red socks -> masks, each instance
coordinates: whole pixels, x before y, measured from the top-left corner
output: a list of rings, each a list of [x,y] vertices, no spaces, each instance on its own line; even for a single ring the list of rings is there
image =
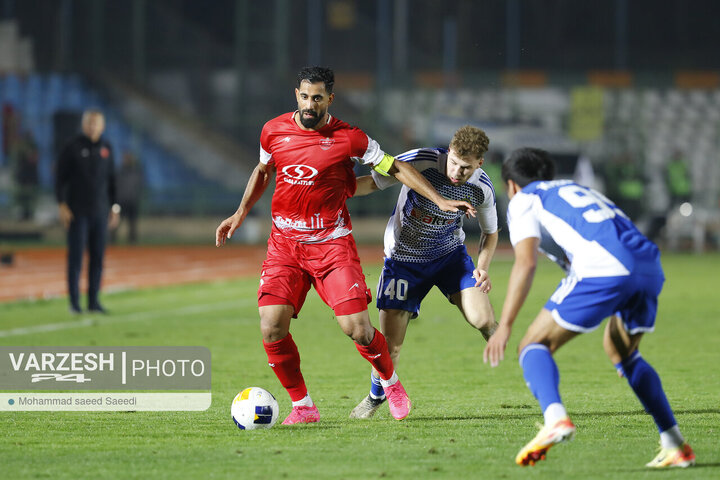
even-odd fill
[[[357,349],[363,357],[368,360],[379,374],[381,379],[386,380],[390,379],[394,372],[394,367],[388,349],[385,337],[379,330],[375,329],[375,334],[371,343],[365,347],[355,343]]]
[[[293,402],[301,400],[307,395],[307,389],[300,368],[300,356],[296,345],[292,338],[291,334],[278,341],[269,343],[263,342],[269,363],[280,382],[287,391],[290,397]],[[383,344],[387,352],[387,347],[383,337]]]
[[[302,400],[307,394],[307,389],[300,368],[300,358],[297,347],[293,340],[290,333],[279,341],[268,343],[263,342],[269,363],[280,382],[287,391],[293,402]],[[394,367],[390,356],[385,338],[381,332],[375,329],[375,334],[371,343],[367,346],[355,345],[360,354],[368,360],[379,374],[381,379],[386,380],[390,379],[394,372]]]

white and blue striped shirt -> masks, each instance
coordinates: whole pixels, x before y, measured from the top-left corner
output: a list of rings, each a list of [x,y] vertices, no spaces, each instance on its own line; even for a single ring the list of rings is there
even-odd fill
[[[443,212],[432,202],[403,184],[397,203],[389,220],[384,236],[385,256],[399,261],[417,263],[433,261],[455,250],[464,242],[465,234],[462,228],[464,212]],[[465,200],[478,210],[477,218],[483,233],[490,234],[498,231],[495,192],[492,183],[486,173],[478,168],[465,184],[454,186],[446,176],[447,150],[440,148],[424,148],[412,150],[396,156],[396,160],[409,163],[424,176],[443,197],[456,200]],[[393,177],[384,177],[373,171],[373,178],[380,189],[384,189],[399,182]]]

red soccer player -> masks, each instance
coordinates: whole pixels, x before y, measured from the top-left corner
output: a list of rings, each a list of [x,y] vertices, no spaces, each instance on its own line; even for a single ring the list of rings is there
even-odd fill
[[[353,159],[372,166],[374,170],[384,175],[393,175],[401,182],[434,202],[444,211],[465,210],[474,216],[475,210],[467,202],[444,199],[416,170],[382,151],[377,143],[361,130],[331,116],[327,111],[333,100],[334,73],[329,68],[307,67],[298,72],[296,92],[298,109],[275,118],[265,124],[261,134],[260,162],[253,171],[237,211],[221,223],[216,231],[216,245],[221,246],[243,222],[249,211],[266,190],[273,173],[277,175],[271,209],[273,224],[268,244],[267,258],[263,264],[258,295],[261,332],[269,364],[293,401],[292,411],[282,424],[310,423],[319,421],[319,412],[308,393],[300,367],[300,355],[289,331],[291,319],[297,318],[311,285],[333,310],[341,328],[356,344],[357,349],[379,373],[393,417],[400,420],[409,414],[411,403],[395,372],[384,336],[370,324],[367,306],[371,299],[359,261],[346,202],[356,190]]]

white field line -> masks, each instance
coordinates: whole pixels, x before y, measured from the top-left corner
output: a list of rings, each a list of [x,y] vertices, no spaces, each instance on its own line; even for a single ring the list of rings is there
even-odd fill
[[[101,316],[93,315],[74,321],[45,324],[15,328],[7,330],[0,330],[0,338],[6,337],[17,336],[93,326],[100,326],[117,323],[121,323],[142,320],[151,320],[158,315],[171,315],[182,316],[200,313],[203,313],[235,307],[243,307],[256,303],[255,299],[251,300],[247,299],[234,300],[214,303],[193,305],[169,310],[161,310],[139,312],[121,315]]]

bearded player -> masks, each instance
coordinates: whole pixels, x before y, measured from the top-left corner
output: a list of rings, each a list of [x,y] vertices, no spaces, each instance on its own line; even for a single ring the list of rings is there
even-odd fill
[[[410,319],[418,316],[421,302],[433,286],[437,286],[460,311],[468,323],[480,331],[487,341],[497,326],[488,296],[491,286],[488,270],[498,242],[497,214],[494,188],[487,174],[480,168],[489,145],[488,137],[483,130],[468,125],[461,127],[454,135],[448,148],[424,148],[411,150],[397,156],[398,160],[408,164],[418,171],[446,198],[466,199],[479,210],[478,219],[481,230],[479,251],[476,268],[463,243],[465,238],[462,212],[440,211],[437,206],[405,185],[400,192],[397,203],[386,228],[384,265],[377,291],[377,302],[381,330],[386,337],[393,363],[397,364]],[[350,418],[371,418],[385,401],[386,395],[377,372],[372,371],[370,392],[350,413]],[[373,174],[358,178],[357,196],[397,184],[395,178]]]
[[[346,202],[355,192],[357,186],[353,169],[355,160],[369,165],[382,176],[392,176],[438,205],[442,211],[454,212],[463,209],[474,215],[475,210],[468,202],[444,199],[416,170],[382,151],[377,143],[361,130],[331,116],[327,110],[333,102],[334,73],[329,68],[307,66],[299,72],[295,91],[298,109],[271,120],[264,125],[261,135],[260,162],[253,171],[237,211],[219,225],[216,231],[216,246],[222,246],[242,223],[251,208],[263,194],[275,173],[276,177],[271,209],[273,225],[268,243],[267,258],[263,264],[258,295],[261,332],[269,364],[292,400],[292,410],[283,425],[318,422],[320,415],[308,392],[300,368],[300,356],[289,329],[292,318],[297,318],[311,285],[315,287],[322,300],[333,309],[340,327],[355,343],[360,354],[369,361],[378,374],[386,393],[391,414],[398,420],[405,418],[411,409],[411,403],[395,372],[384,335],[370,324],[367,306],[371,299],[359,261]]]

